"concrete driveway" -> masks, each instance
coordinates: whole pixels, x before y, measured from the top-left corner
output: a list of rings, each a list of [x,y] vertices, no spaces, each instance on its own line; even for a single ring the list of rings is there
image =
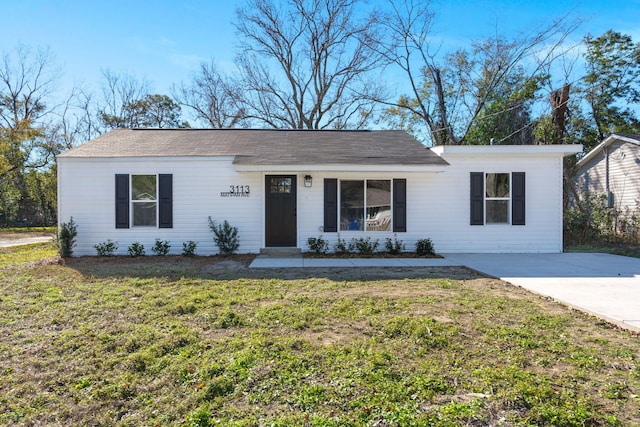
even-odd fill
[[[16,237],[12,236],[10,237],[4,236],[0,236],[0,248],[18,246],[36,243],[48,242],[52,240],[52,236],[23,237]]]
[[[560,254],[446,254],[445,259],[519,286],[554,299],[607,320],[624,328],[640,331],[640,259],[599,253],[564,253]]]

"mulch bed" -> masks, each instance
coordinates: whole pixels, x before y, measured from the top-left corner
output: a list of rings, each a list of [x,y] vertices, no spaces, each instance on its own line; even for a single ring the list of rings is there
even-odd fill
[[[308,258],[428,258],[443,258],[443,256],[437,255],[419,255],[414,252],[403,252],[399,254],[392,254],[384,252],[377,252],[373,254],[348,253],[344,254],[338,253],[332,253],[320,254],[309,252],[303,253],[303,257]]]

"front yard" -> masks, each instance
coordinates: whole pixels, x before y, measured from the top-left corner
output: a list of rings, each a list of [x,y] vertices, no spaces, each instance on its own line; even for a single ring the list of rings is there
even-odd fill
[[[517,288],[461,268],[386,269],[248,270],[246,257],[233,260],[209,257],[78,258],[59,261],[50,243],[0,250],[0,425],[242,426],[488,426],[607,426],[640,424],[640,346],[638,336]]]

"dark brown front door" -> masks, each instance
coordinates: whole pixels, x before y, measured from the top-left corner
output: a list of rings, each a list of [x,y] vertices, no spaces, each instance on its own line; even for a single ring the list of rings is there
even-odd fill
[[[296,194],[296,175],[266,175],[265,204],[265,243],[267,247],[295,247],[297,243]]]

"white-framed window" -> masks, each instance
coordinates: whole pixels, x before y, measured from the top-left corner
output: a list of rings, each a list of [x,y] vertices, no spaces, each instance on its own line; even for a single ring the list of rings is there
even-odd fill
[[[470,172],[470,225],[475,226],[489,224],[502,224],[524,226],[526,222],[526,199],[525,172]]]
[[[391,180],[379,179],[364,180],[340,180],[340,200],[339,207],[340,231],[388,231],[392,230]]]
[[[132,221],[133,226],[157,226],[158,204],[158,194],[157,175],[153,174],[141,174],[139,175],[131,175],[131,199]]]
[[[510,224],[511,189],[510,180],[510,173],[485,173],[485,224]]]

